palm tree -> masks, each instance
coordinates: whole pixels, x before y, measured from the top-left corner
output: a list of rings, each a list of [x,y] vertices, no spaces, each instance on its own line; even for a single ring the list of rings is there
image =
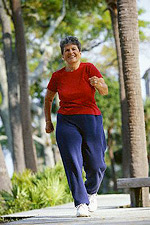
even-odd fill
[[[9,17],[6,12],[4,8],[4,5],[2,0],[0,0],[0,20],[2,25],[3,41],[4,51],[5,65],[1,66],[1,75],[3,79],[3,83],[1,84],[3,91],[3,100],[1,112],[2,119],[5,126],[5,131],[7,135],[10,150],[12,149],[11,154],[12,152],[13,158],[14,168],[16,172],[22,172],[25,168],[24,152],[23,148],[22,133],[22,128],[20,114],[19,94],[18,91],[18,78],[17,80],[18,75],[16,72],[16,59],[15,54],[12,47],[11,26],[10,18]],[[8,90],[8,100],[7,97],[7,88]],[[8,102],[6,101],[9,101],[9,111],[8,108]],[[7,73],[7,79],[6,76],[6,71]],[[7,85],[7,81],[8,83],[8,88]],[[5,67],[6,64],[6,69]],[[5,91],[5,96],[4,94]]]
[[[117,0],[118,12],[118,20],[120,40],[121,51],[122,55],[123,67],[123,71],[125,86],[128,110],[129,120],[129,138],[130,142],[131,166],[131,177],[148,177],[148,165],[146,145],[145,125],[144,120],[144,116],[143,103],[141,93],[140,77],[139,62],[139,44],[138,21],[138,14],[137,9],[136,0]],[[149,204],[148,188],[145,188],[142,192],[142,206],[148,206]],[[131,204],[134,204],[134,200],[131,194]]]
[[[130,175],[130,170],[129,167],[130,161],[129,151],[130,153],[129,146],[129,136],[128,119],[127,104],[125,91],[123,75],[122,63],[122,59],[121,52],[119,35],[118,24],[118,17],[117,4],[117,0],[105,0],[107,4],[110,14],[112,25],[113,32],[115,41],[116,50],[118,63],[119,79],[120,93],[121,113],[122,123],[122,146],[123,144],[122,153],[122,161],[123,177],[129,177]]]
[[[21,10],[21,5],[20,0],[11,0],[12,14],[15,30],[16,46],[17,50],[18,62],[19,71],[20,89],[20,98],[21,118],[22,124],[23,136],[24,150],[26,167],[30,169],[35,172],[37,171],[37,163],[36,152],[35,148],[33,144],[31,126],[31,119],[29,101],[28,80],[27,68],[26,51],[26,44],[25,39],[23,22]]]

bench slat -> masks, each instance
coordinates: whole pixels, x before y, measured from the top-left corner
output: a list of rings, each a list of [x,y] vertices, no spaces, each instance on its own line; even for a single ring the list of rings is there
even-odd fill
[[[146,187],[150,187],[150,178],[123,178],[121,179],[117,179],[117,188],[135,188]]]

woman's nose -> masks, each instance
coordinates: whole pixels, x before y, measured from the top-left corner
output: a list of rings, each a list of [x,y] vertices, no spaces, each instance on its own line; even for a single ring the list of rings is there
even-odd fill
[[[72,53],[73,51],[74,50],[70,49],[69,53]]]

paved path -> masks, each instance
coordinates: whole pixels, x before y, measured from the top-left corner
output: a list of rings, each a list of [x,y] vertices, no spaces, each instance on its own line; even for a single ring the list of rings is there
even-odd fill
[[[75,217],[76,212],[73,203],[63,205],[54,207],[50,207],[42,209],[12,214],[5,217],[9,218],[20,218],[20,220],[12,222],[6,223],[4,225],[27,225],[31,224],[44,225],[44,224],[49,225],[102,225],[100,224],[107,225],[135,225],[139,224],[146,225],[150,225],[150,207],[146,208],[128,208],[130,201],[130,196],[127,194],[108,194],[106,195],[102,195],[98,196],[98,209],[96,212],[92,213],[90,217],[78,218]]]

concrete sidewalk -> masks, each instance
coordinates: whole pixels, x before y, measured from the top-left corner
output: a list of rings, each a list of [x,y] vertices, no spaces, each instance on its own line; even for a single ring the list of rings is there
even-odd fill
[[[106,195],[102,195],[98,196],[98,209],[96,212],[92,213],[90,217],[77,218],[75,215],[76,213],[73,203],[71,203],[59,206],[29,211],[25,212],[17,213],[5,216],[5,218],[14,218],[21,219],[13,222],[5,223],[5,225],[25,225],[30,224],[35,225],[33,224],[44,225],[44,224],[49,225],[99,225],[103,224],[108,225],[121,225],[123,224],[128,225],[132,225],[141,224],[146,225],[146,224],[150,225],[150,207],[146,208],[129,208],[130,202],[130,196],[127,194],[108,194]]]

